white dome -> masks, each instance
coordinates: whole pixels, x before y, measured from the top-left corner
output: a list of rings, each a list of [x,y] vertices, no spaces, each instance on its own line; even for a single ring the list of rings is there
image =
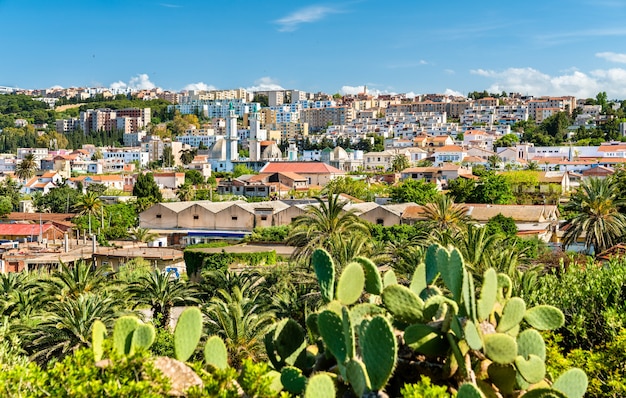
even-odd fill
[[[282,158],[282,153],[277,144],[276,143],[272,143],[263,150],[262,156],[261,156],[263,160],[272,159],[278,159]]]

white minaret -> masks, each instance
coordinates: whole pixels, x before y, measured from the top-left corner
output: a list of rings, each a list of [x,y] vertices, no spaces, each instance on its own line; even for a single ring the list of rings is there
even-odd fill
[[[263,141],[267,139],[267,131],[260,129],[260,120],[257,105],[256,105],[250,115],[250,127],[249,150],[249,155],[250,161],[259,161],[261,157],[260,141]]]
[[[297,147],[295,143],[290,143],[288,149],[288,161],[297,161],[298,159],[298,151]]]
[[[237,128],[237,116],[235,112],[233,105],[231,101],[229,108],[229,113],[226,128],[226,138],[227,142],[226,151],[226,161],[234,161],[238,160],[239,156],[238,151],[238,142],[239,138]]]

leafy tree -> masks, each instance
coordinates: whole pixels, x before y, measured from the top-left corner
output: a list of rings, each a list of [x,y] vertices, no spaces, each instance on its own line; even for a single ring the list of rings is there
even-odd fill
[[[12,211],[18,210],[21,197],[20,186],[17,181],[9,177],[7,177],[4,181],[0,182],[0,196],[8,198],[11,202],[12,206]]]
[[[576,242],[580,237],[584,237],[584,243],[588,252],[599,253],[622,241],[626,230],[626,215],[619,212],[619,207],[625,205],[618,198],[617,186],[613,184],[612,179],[589,178],[583,182],[564,207],[565,211],[571,214],[567,221],[569,225],[563,237],[563,246],[566,247]]]
[[[105,184],[91,183],[86,189],[87,193],[91,192],[94,193],[99,196],[104,195],[108,188]]]
[[[488,157],[488,161],[490,169],[498,169],[500,164],[502,163],[502,161],[499,156],[494,154]]]
[[[511,134],[506,134],[501,137],[494,142],[494,146],[495,148],[502,147],[512,147],[519,142],[519,138],[517,134],[509,133]]]
[[[476,185],[475,180],[467,178],[460,177],[455,179],[448,182],[448,193],[456,203],[469,203],[473,194]]]
[[[490,234],[499,234],[503,235],[507,237],[515,236],[518,231],[518,229],[512,217],[507,217],[499,213],[499,214],[489,219],[485,227]]]
[[[197,149],[195,148],[193,149],[185,149],[180,152],[180,158],[181,162],[185,165],[187,165],[191,163],[195,157],[197,153]]]
[[[248,174],[256,174],[256,172],[242,164],[239,164],[233,167],[233,177],[235,178]]]
[[[139,198],[144,198],[148,200],[152,203],[161,202],[163,198],[158,186],[155,181],[152,173],[148,173],[144,174],[140,173],[137,178],[137,180],[133,188],[133,195]]]
[[[479,182],[476,185],[469,199],[473,203],[504,204],[514,203],[515,199],[510,184],[504,176],[489,172],[480,178]]]
[[[4,217],[10,213],[13,209],[13,205],[11,200],[9,197],[3,196],[1,197],[0,198],[0,217]]]
[[[437,196],[439,194],[436,185],[432,183],[428,183],[423,180],[418,180],[408,179],[396,186],[390,187],[390,197],[393,202],[398,203],[404,203],[413,202],[417,204],[424,204],[432,202]]]
[[[175,157],[171,146],[167,145],[168,146],[164,146],[161,161],[161,165],[164,167],[171,167],[174,165],[175,161]]]
[[[343,193],[357,198],[362,200],[366,200],[370,197],[367,184],[364,180],[355,179],[348,176],[343,176],[332,179],[326,186],[325,191],[331,195],[335,195]]]
[[[202,173],[197,170],[185,170],[185,184],[194,185],[194,186],[203,184],[205,181],[204,177],[203,177]]]
[[[61,186],[50,190],[46,195],[33,195],[33,203],[39,212],[64,213],[68,213],[74,209],[79,199],[80,193],[76,190],[66,185],[62,184]]]

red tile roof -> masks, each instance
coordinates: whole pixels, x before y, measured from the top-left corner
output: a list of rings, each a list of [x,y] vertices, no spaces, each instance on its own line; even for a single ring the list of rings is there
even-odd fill
[[[268,162],[260,171],[260,173],[274,173],[291,172],[301,174],[345,174],[345,172],[322,162]]]
[[[37,235],[40,233],[40,224],[0,224],[0,236],[26,236]],[[54,227],[52,224],[43,224],[41,227],[43,233]]]

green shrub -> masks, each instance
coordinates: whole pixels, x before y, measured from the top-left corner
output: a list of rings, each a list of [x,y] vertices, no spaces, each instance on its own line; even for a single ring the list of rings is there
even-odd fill
[[[405,384],[401,390],[402,397],[407,398],[449,398],[450,396],[447,391],[446,387],[431,384],[430,378],[422,375],[421,379],[418,383],[410,384]]]
[[[277,256],[274,250],[264,252],[242,253],[227,253],[223,250],[218,253],[210,253],[199,250],[185,250],[184,257],[189,275],[193,275],[202,270],[226,270],[230,266],[234,264],[243,264],[247,266],[252,266],[275,265],[277,261]]]
[[[551,272],[538,279],[533,292],[526,298],[533,306],[541,303],[553,305],[561,309],[565,316],[565,325],[557,331],[564,337],[560,345],[567,351],[578,348],[585,349],[590,349],[613,340],[620,328],[626,327],[626,259],[620,259],[603,266],[592,262],[583,265],[574,262],[566,269],[562,268]]]
[[[285,241],[288,235],[290,230],[290,226],[286,225],[287,226],[282,226],[260,227],[254,228],[252,234],[244,239],[249,242],[272,242],[281,243]]]

